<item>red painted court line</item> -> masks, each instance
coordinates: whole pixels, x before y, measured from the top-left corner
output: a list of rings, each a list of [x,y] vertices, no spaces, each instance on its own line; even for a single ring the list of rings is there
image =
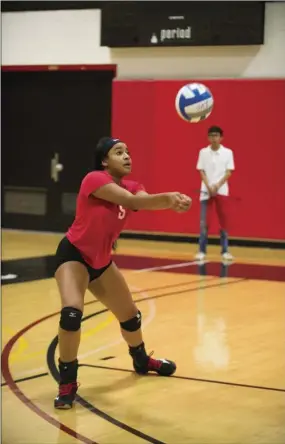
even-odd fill
[[[58,421],[35,405],[29,398],[27,398],[14,381],[10,371],[9,364],[9,356],[12,349],[17,340],[25,333],[32,328],[38,324],[46,320],[59,314],[60,313],[56,312],[40,319],[30,324],[21,330],[14,336],[13,336],[5,346],[1,356],[2,374],[12,392],[28,407],[35,413],[42,418],[52,425],[63,431],[71,436],[84,443],[89,444],[97,444],[97,443],[82,435]]]

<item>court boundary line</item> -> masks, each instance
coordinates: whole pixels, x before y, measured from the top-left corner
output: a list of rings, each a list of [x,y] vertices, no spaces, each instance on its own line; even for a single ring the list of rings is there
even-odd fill
[[[199,378],[185,376],[173,375],[172,374],[171,378],[183,380],[188,380],[196,382],[201,382],[208,383],[225,385],[235,387],[239,387],[251,389],[258,389],[268,391],[285,392],[285,389],[278,388],[274,387],[260,386],[248,384],[230,382],[226,381],[215,380]],[[134,370],[119,368],[107,366],[88,364],[79,364],[80,367],[86,367],[102,369],[106,369],[112,371],[118,371],[131,373],[135,373]],[[148,374],[147,377],[153,377],[155,378],[159,376],[152,374]]]
[[[16,383],[24,382],[30,380],[36,379],[42,377],[47,376],[50,374],[47,372],[43,373],[40,373],[32,376],[16,379],[13,381]],[[8,385],[7,382],[3,382],[5,383],[1,383],[1,387],[7,386]]]
[[[146,268],[139,269],[135,270],[132,270],[132,273],[138,274],[143,272],[158,271],[179,268],[187,267],[201,264],[201,261],[197,260],[192,260],[194,261],[189,261],[181,262],[181,261],[177,263],[164,265]],[[207,260],[203,260],[203,265],[209,263],[211,262]]]

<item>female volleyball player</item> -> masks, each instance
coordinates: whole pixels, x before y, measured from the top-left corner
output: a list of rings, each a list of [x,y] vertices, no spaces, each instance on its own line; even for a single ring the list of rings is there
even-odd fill
[[[139,210],[156,210],[171,209],[177,212],[187,211],[191,205],[191,200],[188,196],[175,192],[149,195],[140,184],[123,178],[131,172],[131,158],[125,143],[118,139],[102,138],[96,147],[94,171],[86,175],[82,182],[77,200],[76,216],[72,225],[58,246],[56,254],[56,269],[55,276],[60,293],[62,306],[59,329],[59,369],[60,375],[59,392],[54,403],[55,407],[61,409],[71,408],[78,388],[77,379],[78,362],[77,357],[80,340],[80,331],[84,302],[84,296],[87,289],[113,313],[120,324],[122,335],[128,345],[134,368],[137,373],[142,374],[152,371],[164,376],[169,376],[175,372],[176,366],[174,362],[164,359],[154,359],[146,353],[141,328],[141,314],[136,306],[123,276],[111,259],[111,249],[131,212]]]

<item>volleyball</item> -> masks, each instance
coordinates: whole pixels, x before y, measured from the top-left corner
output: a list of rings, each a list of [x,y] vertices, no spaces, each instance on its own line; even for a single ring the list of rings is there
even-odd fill
[[[213,108],[214,102],[213,96],[210,90],[205,85],[198,83],[189,83],[191,84],[184,85],[178,92],[176,96],[175,103],[175,107],[178,114],[182,119],[188,122],[192,123],[196,123],[206,119],[211,113]]]

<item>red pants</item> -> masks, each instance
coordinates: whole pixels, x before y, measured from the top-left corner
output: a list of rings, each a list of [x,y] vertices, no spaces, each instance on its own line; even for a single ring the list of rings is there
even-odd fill
[[[209,228],[213,217],[213,212],[215,208],[216,210],[221,230],[229,231],[230,226],[230,220],[229,201],[229,197],[227,196],[215,195],[217,196],[212,197],[209,199],[201,201],[201,226]]]

